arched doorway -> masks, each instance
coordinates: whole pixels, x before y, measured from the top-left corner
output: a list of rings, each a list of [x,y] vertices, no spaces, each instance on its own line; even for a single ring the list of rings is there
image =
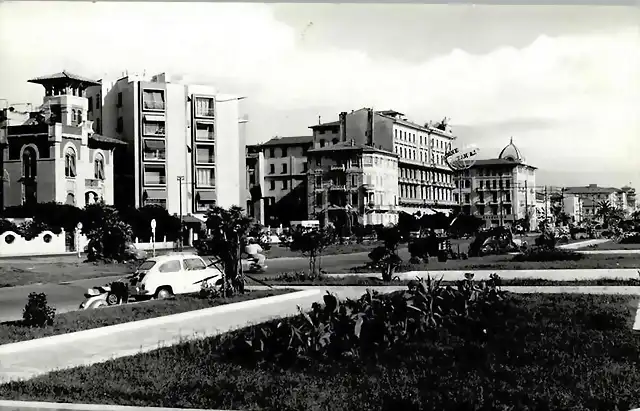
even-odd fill
[[[21,180],[23,189],[23,204],[28,205],[33,204],[37,202],[37,182],[36,184],[37,177],[37,154],[34,148],[29,146],[23,150],[22,159],[22,176]]]
[[[75,196],[73,193],[69,193],[67,194],[66,203],[67,205],[71,205],[75,206],[76,202],[75,200]]]

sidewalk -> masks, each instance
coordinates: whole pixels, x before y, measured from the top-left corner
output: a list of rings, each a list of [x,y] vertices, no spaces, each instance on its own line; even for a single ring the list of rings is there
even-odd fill
[[[107,327],[24,342],[0,346],[0,383],[32,377],[58,369],[94,364],[115,358],[133,355],[180,343],[186,340],[209,337],[276,318],[298,314],[298,306],[305,310],[310,308],[312,303],[320,301],[327,291],[334,293],[340,298],[357,298],[370,289],[382,292],[391,292],[405,289],[405,286],[379,287],[315,286],[286,287],[307,291],[291,294],[287,297],[280,296],[240,303]],[[507,291],[527,293],[541,292],[554,293],[575,292],[601,294],[640,294],[640,287],[505,287]]]

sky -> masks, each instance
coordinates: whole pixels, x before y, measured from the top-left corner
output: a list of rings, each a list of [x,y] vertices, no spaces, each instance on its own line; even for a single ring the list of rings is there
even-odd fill
[[[164,72],[191,77],[196,82],[215,85],[220,91],[249,97],[241,102],[243,114],[248,115],[247,133],[249,142],[263,142],[274,136],[310,135],[310,125],[337,120],[338,113],[366,107],[397,110],[418,123],[448,118],[460,145],[473,144],[480,148],[480,157],[495,157],[511,137],[531,165],[538,167],[537,184],[564,186],[595,184],[619,187],[630,183],[640,189],[640,26],[640,9],[626,6],[566,6],[333,4],[54,2],[0,2],[0,97],[15,103],[42,103],[42,86],[27,83],[28,79],[65,70],[92,78],[119,78],[124,71],[152,74]]]

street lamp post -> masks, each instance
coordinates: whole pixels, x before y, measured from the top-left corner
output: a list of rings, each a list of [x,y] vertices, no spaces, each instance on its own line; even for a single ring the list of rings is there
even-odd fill
[[[178,183],[179,187],[179,217],[180,221],[179,240],[179,248],[181,252],[183,249],[183,220],[182,197],[182,187],[183,181],[185,177],[183,176],[177,176]]]

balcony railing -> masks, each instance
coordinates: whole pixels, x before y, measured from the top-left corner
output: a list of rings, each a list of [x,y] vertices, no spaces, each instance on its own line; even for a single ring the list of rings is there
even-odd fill
[[[212,109],[196,109],[196,117],[214,117],[215,115],[215,110],[211,108]]]
[[[345,166],[343,165],[331,165],[330,168],[331,171],[345,171]]]
[[[203,141],[214,141],[215,139],[215,134],[212,132],[198,132],[200,133],[196,133],[196,140]]]
[[[342,191],[346,190],[346,185],[331,185],[327,188],[332,191]]]
[[[90,188],[102,188],[104,184],[104,183],[102,180],[98,179],[85,179],[85,187]]]
[[[143,104],[143,108],[147,110],[164,110],[165,108],[165,103],[163,102],[149,101],[144,101]]]

